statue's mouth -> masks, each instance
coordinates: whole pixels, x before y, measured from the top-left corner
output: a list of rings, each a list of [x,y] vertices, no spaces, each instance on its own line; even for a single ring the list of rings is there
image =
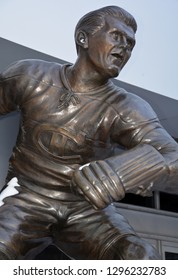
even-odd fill
[[[112,54],[112,58],[113,56],[115,61],[116,60],[120,63],[122,63],[124,59],[123,55],[122,55],[118,53],[112,53],[111,56]]]

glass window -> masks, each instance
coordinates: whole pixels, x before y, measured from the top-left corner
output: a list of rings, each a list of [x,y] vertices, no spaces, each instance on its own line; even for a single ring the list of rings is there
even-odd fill
[[[165,259],[168,260],[178,260],[178,253],[169,252],[165,252]]]
[[[160,209],[163,210],[174,212],[177,212],[178,214],[178,195],[174,195],[165,193],[160,193]]]
[[[146,207],[150,208],[154,208],[155,207],[154,204],[154,196],[150,197],[144,197],[137,195],[131,194],[127,194],[124,199],[121,199],[123,200],[118,202],[128,204],[134,205]]]

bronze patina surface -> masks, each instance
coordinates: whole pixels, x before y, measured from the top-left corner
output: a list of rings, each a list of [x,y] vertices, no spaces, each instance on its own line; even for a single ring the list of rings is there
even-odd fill
[[[9,162],[9,168],[7,178],[7,184],[1,194],[0,219],[0,259],[32,259],[50,244],[54,244],[68,256],[72,259],[161,259],[155,248],[140,238],[115,206],[114,202],[121,201],[128,192],[143,196],[149,196],[156,190],[174,194],[178,194],[178,145],[161,125],[155,113],[147,102],[121,88],[115,86],[111,79],[117,76],[129,59],[135,44],[135,36],[137,25],[134,17],[120,7],[110,6],[89,13],[80,19],[75,29],[75,38],[78,57],[74,64],[61,65],[57,63],[31,59],[18,61],[11,65],[0,74],[0,113],[5,114],[17,110],[21,111],[21,123],[18,138]]]

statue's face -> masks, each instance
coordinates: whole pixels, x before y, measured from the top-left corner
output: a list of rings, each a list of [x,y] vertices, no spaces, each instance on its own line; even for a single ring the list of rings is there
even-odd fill
[[[130,57],[133,48],[135,44],[135,34],[132,27],[128,26],[123,22],[111,16],[106,16],[105,23],[104,27],[93,35],[89,35],[88,40],[88,49],[87,51],[89,59],[96,71],[102,74],[107,78],[117,77],[118,75]]]

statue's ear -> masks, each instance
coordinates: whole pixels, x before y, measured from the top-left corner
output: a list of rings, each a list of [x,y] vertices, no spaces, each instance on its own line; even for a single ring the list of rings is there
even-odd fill
[[[79,31],[76,36],[76,41],[77,45],[78,45],[84,48],[88,48],[88,34],[87,36],[86,32],[82,31]]]

